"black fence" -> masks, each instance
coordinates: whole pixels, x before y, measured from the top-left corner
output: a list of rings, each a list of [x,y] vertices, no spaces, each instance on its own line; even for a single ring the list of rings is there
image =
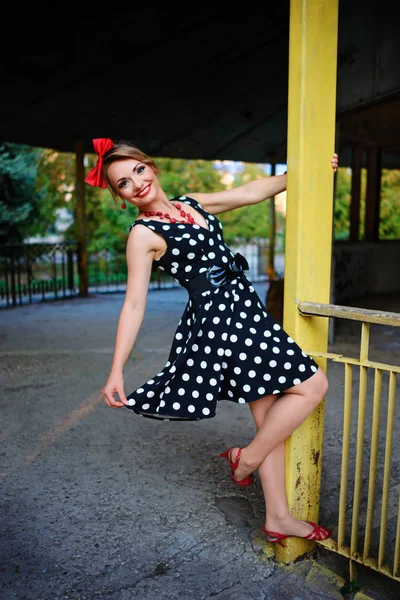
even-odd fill
[[[76,242],[63,242],[54,244],[40,243],[0,246],[0,307],[17,306],[51,299],[66,298],[77,294],[76,255]]]
[[[54,243],[37,243],[0,246],[0,308],[15,307],[28,304],[79,296],[78,254],[76,241]],[[88,255],[88,293],[125,292],[127,275],[125,254],[115,254],[109,251],[102,251]],[[231,245],[232,252],[241,252],[246,258],[249,264],[249,270],[246,274],[253,282],[266,281],[269,251],[267,241],[262,240],[251,244]],[[167,289],[179,287],[179,283],[173,277],[158,270],[152,270],[149,289]]]

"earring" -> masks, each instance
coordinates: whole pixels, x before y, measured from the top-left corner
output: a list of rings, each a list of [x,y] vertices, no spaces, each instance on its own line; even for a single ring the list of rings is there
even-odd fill
[[[121,206],[122,209],[126,209],[126,204],[124,203],[122,203]]]

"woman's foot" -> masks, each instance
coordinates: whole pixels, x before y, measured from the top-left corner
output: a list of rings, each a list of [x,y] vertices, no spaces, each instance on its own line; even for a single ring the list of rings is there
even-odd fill
[[[239,457],[239,461],[237,467],[233,471],[233,476],[236,481],[241,481],[245,479],[252,474],[255,469],[254,465],[251,465],[247,459],[247,453],[246,449],[241,449],[237,447],[231,448],[231,462],[235,464]]]
[[[272,532],[278,533],[284,537],[296,537],[312,539],[326,539],[330,537],[332,533],[329,529],[315,524],[309,521],[296,520],[292,515],[289,514],[282,519],[267,517],[264,527],[265,533]]]
[[[246,461],[245,468],[246,466],[245,474],[242,475],[243,468],[242,457],[243,450],[241,448],[233,447],[224,452],[219,456],[227,459],[231,467],[231,479],[238,485],[242,487],[247,487],[253,484],[254,478],[253,472],[255,468],[250,468]]]
[[[289,514],[288,516],[283,519],[272,519],[268,517],[265,522],[265,530],[270,531],[278,532],[284,535],[298,536],[302,537],[308,534],[312,531],[312,526],[302,520],[298,520]]]

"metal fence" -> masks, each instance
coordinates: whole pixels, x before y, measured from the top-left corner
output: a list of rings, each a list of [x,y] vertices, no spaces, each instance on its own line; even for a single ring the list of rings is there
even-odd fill
[[[344,364],[342,430],[341,440],[342,446],[341,466],[338,484],[339,492],[337,499],[337,537],[317,543],[348,558],[351,580],[356,579],[356,563],[363,564],[400,582],[400,502],[398,477],[396,473],[399,457],[393,455],[397,408],[396,403],[396,380],[400,372],[400,366],[379,362],[370,358],[370,328],[372,324],[394,327],[400,327],[400,314],[342,306],[300,302],[298,306],[301,314],[358,321],[361,325],[359,357],[351,357],[340,354],[308,351],[314,358],[323,357],[328,359],[328,373],[330,361]],[[330,490],[336,488],[335,473],[331,470],[328,474]],[[371,386],[367,381],[372,377]],[[358,383],[354,382],[357,373]]]
[[[0,308],[15,307],[33,303],[74,297],[79,295],[78,250],[76,241],[53,243],[36,243],[0,246]],[[127,271],[125,253],[116,253],[106,250],[88,253],[88,293],[101,293],[124,292],[126,288]],[[248,278],[256,282],[267,280],[268,254],[268,240],[260,240],[252,244],[230,245],[233,252],[241,252],[246,258],[249,264]],[[179,283],[171,276],[157,269],[152,270],[149,289],[167,289],[179,287]]]
[[[76,275],[76,244],[72,241],[53,244],[41,243],[0,246],[0,307],[18,306],[30,303],[73,296],[77,294]]]

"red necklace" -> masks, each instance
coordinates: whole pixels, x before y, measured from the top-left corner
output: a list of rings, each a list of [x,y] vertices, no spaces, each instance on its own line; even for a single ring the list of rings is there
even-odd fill
[[[161,219],[166,218],[172,223],[179,222],[186,224],[191,223],[189,224],[194,224],[198,225],[191,214],[186,212],[181,208],[181,204],[175,204],[176,207],[180,212],[181,217],[183,217],[183,221],[170,216],[169,213],[163,213],[160,211],[149,211],[144,213],[146,217],[157,216]]]

